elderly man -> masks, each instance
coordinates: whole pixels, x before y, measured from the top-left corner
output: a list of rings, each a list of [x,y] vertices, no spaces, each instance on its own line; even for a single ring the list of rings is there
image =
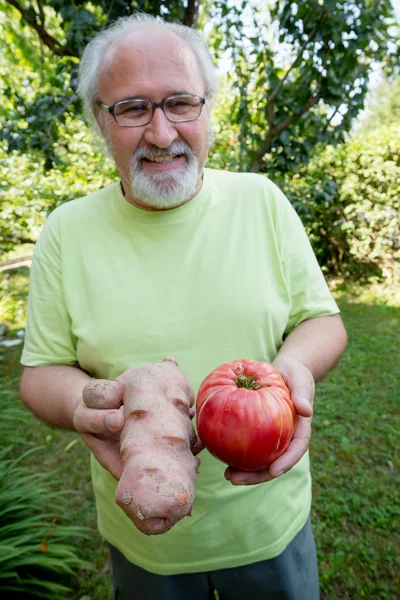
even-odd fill
[[[347,339],[336,305],[329,292],[298,217],[282,193],[266,177],[205,169],[210,142],[210,108],[216,88],[214,68],[201,37],[193,30],[140,15],[123,19],[99,34],[86,48],[81,63],[80,90],[85,106],[92,113],[114,159],[121,180],[87,197],[65,204],[52,213],[37,244],[31,276],[26,340],[22,360],[21,398],[41,418],[57,426],[77,430],[92,452],[92,473],[100,531],[109,544],[113,567],[115,598],[127,600],[208,600],[217,589],[221,600],[266,599],[316,600],[319,596],[317,565],[310,522],[311,486],[308,452],[315,381],[324,376],[339,360]],[[125,421],[121,411],[88,409],[82,402],[82,389],[91,378],[113,379],[131,367],[157,361],[172,354],[195,388],[212,369],[224,362],[245,357],[274,363],[287,381],[299,416],[294,437],[287,451],[263,472],[245,473],[228,468],[203,450],[193,513],[163,535],[146,537],[139,532],[115,503],[116,482],[122,470],[117,437]]]

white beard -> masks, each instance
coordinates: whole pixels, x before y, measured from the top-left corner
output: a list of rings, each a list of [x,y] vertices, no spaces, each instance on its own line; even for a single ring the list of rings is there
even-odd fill
[[[166,149],[154,147],[140,148],[133,154],[130,170],[130,184],[135,198],[149,208],[158,209],[170,209],[180,206],[196,194],[200,173],[200,165],[192,150],[185,142],[174,142]],[[150,160],[170,155],[184,155],[186,161],[182,166],[169,170],[146,173],[142,166],[141,159],[146,158]]]

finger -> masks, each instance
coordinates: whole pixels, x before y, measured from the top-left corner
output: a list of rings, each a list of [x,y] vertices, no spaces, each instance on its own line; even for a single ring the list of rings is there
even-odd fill
[[[312,413],[312,409],[315,392],[315,383],[310,372],[306,370],[296,374],[296,378],[287,379],[287,384],[291,395],[291,399],[295,406],[298,412],[304,416],[310,416],[310,408]],[[303,412],[307,413],[303,415]]]
[[[90,433],[98,435],[107,435],[121,431],[125,421],[123,412],[119,410],[101,410],[89,408],[82,402],[75,411],[73,422],[74,428],[81,433]]]
[[[202,441],[198,435],[197,434],[194,443],[192,443],[191,448],[193,455],[195,455],[195,456],[201,452],[203,449],[204,451],[205,446]]]
[[[280,370],[285,382],[289,389],[292,401],[298,414],[305,417],[310,417],[312,413],[313,402],[315,393],[315,381],[310,371],[302,364],[296,360],[290,360],[283,361],[282,358],[280,363],[277,362],[275,366]]]
[[[194,408],[189,408],[189,415],[190,419],[194,419],[192,418],[194,417],[196,412]]]
[[[268,469],[263,470],[255,472],[247,472],[241,471],[228,467],[225,472],[225,478],[229,480],[233,485],[253,485],[269,481],[272,479]]]
[[[308,398],[304,396],[298,396],[292,395],[291,399],[295,407],[297,414],[304,417],[311,417],[313,414],[313,408],[312,404]]]
[[[124,386],[122,383],[116,380],[112,381],[101,379],[93,379],[85,386],[82,392],[82,397],[85,404],[90,408],[105,409],[119,408],[123,402]]]
[[[293,438],[286,452],[270,465],[269,470],[270,475],[274,478],[279,476],[285,473],[293,467],[302,457],[308,449],[311,436],[311,418],[299,417],[297,423]]]
[[[123,466],[119,450],[119,442],[116,443],[115,440],[108,441],[97,437],[91,434],[81,434],[82,439],[92,452],[99,463],[118,481],[122,474]]]

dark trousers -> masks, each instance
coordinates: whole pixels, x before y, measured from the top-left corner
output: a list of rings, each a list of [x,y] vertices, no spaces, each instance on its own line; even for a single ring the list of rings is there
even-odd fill
[[[317,560],[310,518],[285,551],[275,558],[240,567],[216,570],[207,572],[165,576],[154,574],[132,564],[114,547],[109,545],[112,563],[114,584],[114,600],[213,600],[217,597],[221,600],[319,600],[319,592]],[[214,590],[219,593],[216,597]]]

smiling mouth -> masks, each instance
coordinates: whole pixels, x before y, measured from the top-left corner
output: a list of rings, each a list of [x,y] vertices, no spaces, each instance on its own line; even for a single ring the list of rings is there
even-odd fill
[[[166,164],[172,162],[177,159],[184,155],[182,154],[177,154],[175,155],[171,155],[155,157],[151,159],[149,158],[144,157],[142,160],[146,162],[154,163],[159,164]]]

